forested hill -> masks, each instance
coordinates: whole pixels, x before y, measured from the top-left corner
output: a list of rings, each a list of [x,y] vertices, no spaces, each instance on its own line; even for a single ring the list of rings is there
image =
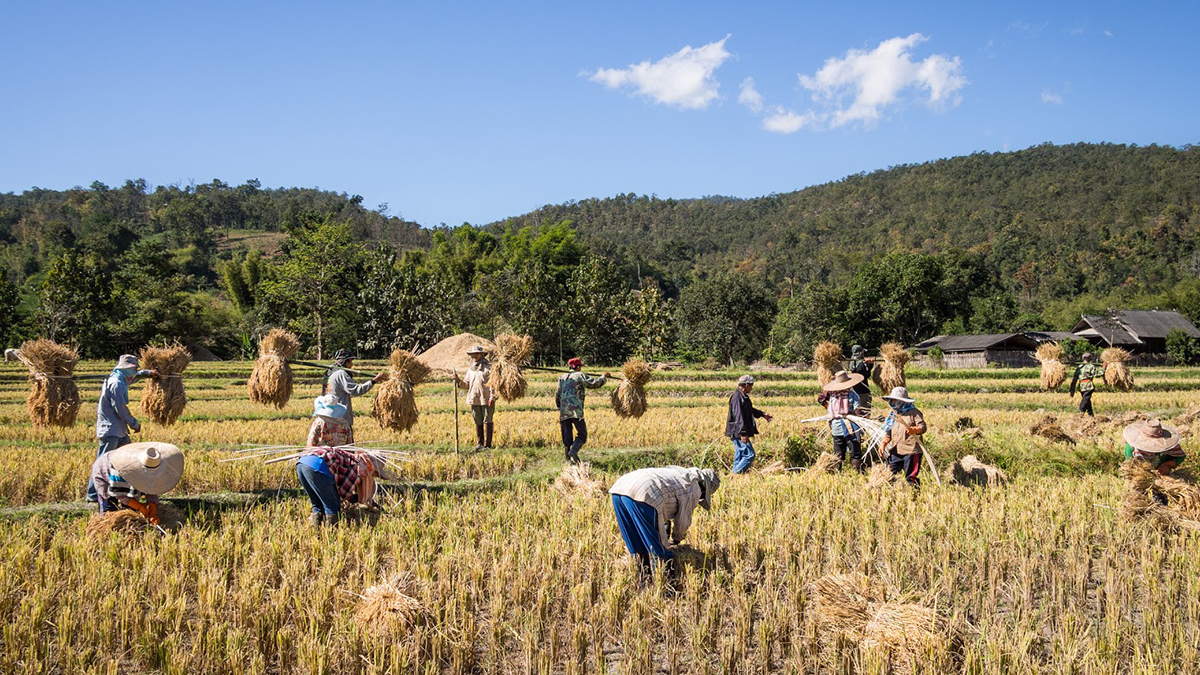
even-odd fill
[[[1137,285],[1145,293],[1200,273],[1200,217],[1195,210],[1200,194],[1200,148],[1101,144],[1078,144],[1065,146],[1044,145],[1009,153],[982,153],[916,165],[899,166],[793,192],[751,199],[709,198],[676,200],[627,195],[548,206],[507,222],[518,226],[571,219],[585,242],[616,257],[637,262],[668,280],[683,278],[694,269],[718,271],[737,265],[763,270],[774,283],[785,286],[813,281],[845,281],[862,262],[890,251],[939,252],[954,248],[968,249],[984,258],[987,266],[1015,295],[1047,299],[1110,291],[1112,287]]]

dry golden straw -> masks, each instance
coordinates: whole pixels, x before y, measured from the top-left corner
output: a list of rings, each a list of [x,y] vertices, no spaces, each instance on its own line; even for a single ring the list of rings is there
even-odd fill
[[[86,536],[94,541],[106,539],[112,533],[122,534],[131,538],[150,532],[160,532],[141,513],[128,509],[121,509],[116,511],[93,515],[87,523]],[[157,508],[157,514],[160,521],[159,527],[168,532],[178,529],[183,524],[183,514],[173,507],[160,503]]]
[[[401,574],[383,583],[367,588],[359,598],[354,615],[355,621],[361,626],[368,629],[386,633],[409,628],[416,624],[426,612],[425,607],[414,597],[417,592],[416,584],[411,575]]]
[[[623,378],[611,395],[611,406],[619,418],[639,418],[644,414],[648,407],[645,385],[650,381],[653,371],[649,364],[639,359],[634,359],[625,363],[622,369]]]
[[[1074,438],[1067,434],[1058,423],[1056,418],[1052,415],[1046,415],[1030,428],[1030,433],[1034,435],[1054,441],[1075,444]]]
[[[885,394],[889,392],[894,388],[900,386],[906,386],[905,366],[911,359],[910,353],[901,345],[897,343],[884,343],[880,349],[883,362],[876,364],[872,374],[872,378]]]
[[[817,458],[808,470],[804,472],[804,477],[813,477],[837,473],[840,467],[841,463],[837,456],[828,452],[822,452]]]
[[[389,378],[379,386],[373,404],[373,415],[382,428],[400,432],[408,431],[415,425],[419,417],[419,412],[415,400],[414,387],[422,383],[429,377],[431,370],[411,352],[397,349],[393,351],[390,357]]]
[[[840,345],[827,341],[823,341],[816,346],[813,357],[813,361],[819,384],[823,386],[830,382],[836,372],[841,369],[842,354]]]
[[[1121,511],[1127,519],[1145,519],[1157,527],[1166,531],[1183,530],[1200,531],[1200,488],[1188,480],[1170,476],[1161,476],[1146,462],[1139,460],[1130,460],[1121,465],[1121,472],[1128,483]]]
[[[177,342],[171,345],[163,347],[148,346],[142,349],[140,357],[143,368],[157,370],[160,374],[160,378],[151,378],[146,381],[141,404],[142,411],[156,424],[169,425],[175,423],[185,408],[187,401],[182,374],[190,363],[191,356],[183,345]]]
[[[886,487],[895,486],[900,484],[900,474],[894,473],[886,463],[876,463],[871,466],[867,476],[867,487],[873,490],[882,489]]]
[[[510,334],[500,334],[496,336],[494,356],[489,382],[501,399],[508,403],[525,397],[527,387],[527,381],[522,371],[523,367],[527,365],[533,348],[533,340],[529,335],[521,336]]]
[[[603,497],[606,492],[606,487],[603,482],[593,476],[590,463],[568,465],[558,476],[552,486],[555,491],[565,496],[579,495],[587,497]]]
[[[953,463],[949,469],[952,482],[965,486],[971,486],[976,485],[988,487],[1002,486],[1008,482],[1008,476],[1003,470],[980,461],[973,455],[968,455]]]
[[[1066,366],[1062,363],[1063,349],[1057,342],[1048,342],[1040,345],[1035,352],[1035,358],[1041,363],[1041,384],[1043,388],[1052,391],[1057,389],[1066,380]]]
[[[1118,347],[1111,347],[1104,350],[1101,354],[1101,360],[1104,365],[1104,378],[1105,384],[1121,391],[1130,391],[1134,385],[1132,373],[1128,363],[1133,356],[1127,351]]]
[[[272,328],[260,342],[259,355],[247,384],[251,401],[257,403],[282,409],[290,399],[293,390],[294,376],[287,360],[298,352],[300,345],[298,338],[292,333],[278,328]]]
[[[46,339],[38,339],[23,343],[18,351],[18,357],[30,370],[29,380],[32,387],[27,399],[27,406],[33,424],[39,427],[54,426],[66,428],[74,425],[81,403],[78,387],[72,377],[79,358],[75,350]]]

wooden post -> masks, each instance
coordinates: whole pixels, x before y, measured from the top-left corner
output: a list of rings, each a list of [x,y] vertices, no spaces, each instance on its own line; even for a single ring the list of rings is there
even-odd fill
[[[460,435],[459,428],[460,421],[458,389],[457,385],[458,379],[456,368],[453,372],[454,378],[452,385],[454,395],[455,407],[455,453],[458,454],[459,452]]]

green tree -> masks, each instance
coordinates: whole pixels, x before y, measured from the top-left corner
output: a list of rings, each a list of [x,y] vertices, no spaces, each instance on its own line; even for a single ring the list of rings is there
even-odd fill
[[[43,335],[53,340],[76,345],[84,357],[95,358],[111,356],[111,323],[117,311],[111,273],[95,257],[69,252],[53,262],[42,283],[37,321]]]
[[[6,345],[15,345],[24,337],[25,329],[25,318],[21,309],[21,299],[19,287],[10,281],[8,272],[0,269],[0,344]]]
[[[691,352],[713,356],[732,365],[737,360],[749,361],[759,357],[765,347],[776,312],[776,298],[764,281],[744,273],[731,273],[697,282],[685,289],[681,295],[676,316],[676,329],[680,347]]]
[[[566,322],[565,331],[569,336],[573,351],[596,363],[613,364],[623,361],[631,354],[636,342],[636,331],[633,320],[632,294],[612,263],[606,259],[588,255],[572,273],[568,283],[569,303],[564,311]]]
[[[657,282],[653,279],[646,279],[634,304],[634,320],[637,337],[635,353],[644,359],[655,360],[662,358],[671,350],[673,332],[673,307],[669,300],[665,298]]]
[[[845,291],[825,284],[811,283],[801,288],[795,295],[781,301],[779,311],[771,328],[767,358],[774,363],[791,363],[810,360],[817,344],[826,340],[841,344],[853,343],[856,338],[849,333],[849,321],[846,316],[847,300]]]
[[[1166,352],[1176,365],[1185,365],[1194,363],[1200,355],[1200,344],[1186,332],[1178,328],[1171,328],[1166,337]]]
[[[366,270],[358,296],[357,313],[360,352],[373,355],[382,355],[394,348],[426,348],[451,334],[455,326],[451,308],[442,300],[448,293],[448,279],[421,269],[417,256],[407,255],[400,258],[387,246],[367,254]]]

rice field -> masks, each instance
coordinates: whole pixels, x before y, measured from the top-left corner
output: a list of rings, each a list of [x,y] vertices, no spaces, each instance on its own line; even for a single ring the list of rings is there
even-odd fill
[[[756,372],[755,404],[775,416],[757,440],[758,468],[745,476],[724,475],[711,512],[698,512],[681,553],[681,579],[639,583],[625,555],[608,500],[553,488],[562,466],[552,374],[530,372],[527,397],[497,408],[495,451],[475,454],[469,410],[461,415],[462,452],[454,452],[454,393],[445,379],[415,387],[420,417],[410,432],[385,431],[370,417],[371,401],[356,402],[358,441],[382,441],[412,453],[399,482],[386,486],[382,515],[315,532],[304,520],[308,507],[289,466],[219,462],[244,444],[302,444],[320,373],[298,369],[293,398],[279,410],[248,403],[249,363],[192,363],[186,370],[187,407],[171,427],[144,421],[140,438],[174,442],[188,454],[184,480],[168,501],[185,514],[183,526],[168,536],[88,538],[83,489],[95,448],[92,425],[99,382],[81,383],[80,421],[68,429],[34,427],[27,418],[24,368],[0,365],[0,602],[5,624],[0,646],[0,672],[98,673],[785,672],[1197,672],[1200,668],[1200,534],[1164,532],[1121,518],[1120,425],[1101,425],[1066,445],[1030,435],[1029,428],[1050,413],[1071,428],[1073,404],[1066,394],[1040,391],[1037,369],[908,372],[908,384],[931,424],[930,450],[940,469],[968,453],[1006,470],[1012,481],[1002,488],[937,487],[928,474],[919,493],[900,485],[870,490],[862,477],[784,471],[784,446],[806,428],[799,421],[820,414],[814,372]],[[611,385],[588,397],[590,441],[581,454],[606,485],[627,469],[675,462],[728,469],[733,450],[722,436],[726,400],[740,371],[658,371],[647,388],[649,409],[640,419],[619,419],[608,404]],[[957,637],[908,661],[881,645],[858,645],[822,622],[812,583],[827,574],[858,572],[885,584],[894,600],[930,609]],[[1200,403],[1200,369],[1136,369],[1134,391],[1096,393],[1096,413],[1113,417],[1135,410],[1169,419]],[[367,589],[400,577],[414,604],[402,619],[366,621],[356,613]],[[950,431],[964,417],[981,432],[974,437]],[[76,372],[105,373],[109,364],[83,362]],[[136,415],[143,385],[130,388]],[[373,372],[384,362],[358,363]]]

